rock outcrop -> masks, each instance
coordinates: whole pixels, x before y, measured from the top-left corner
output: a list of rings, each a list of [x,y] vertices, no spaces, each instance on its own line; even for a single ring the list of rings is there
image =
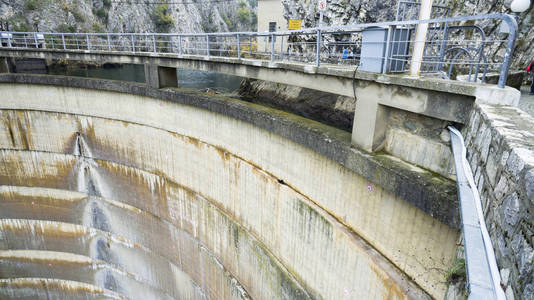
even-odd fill
[[[255,0],[227,1],[193,1],[189,0],[169,1],[113,0],[93,0],[89,1],[79,0],[5,0],[0,2],[0,20],[9,22],[9,29],[17,31],[91,32],[202,32],[225,31],[248,31],[255,30],[256,26]]]

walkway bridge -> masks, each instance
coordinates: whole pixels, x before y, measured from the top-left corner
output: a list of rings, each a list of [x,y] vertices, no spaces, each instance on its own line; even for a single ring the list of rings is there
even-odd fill
[[[0,185],[0,248],[3,263],[0,284],[7,295],[55,295],[67,297],[210,299],[272,299],[443,298],[447,287],[443,277],[453,264],[460,227],[452,156],[446,126],[467,124],[473,102],[516,105],[520,92],[504,86],[517,27],[513,19],[502,14],[419,21],[404,21],[270,33],[225,33],[193,34],[3,33],[0,57],[56,59],[145,65],[147,85],[100,80],[17,74],[1,74]],[[288,84],[357,98],[353,133],[349,133],[274,110],[218,96],[211,97],[177,89],[177,68],[204,70]],[[440,71],[464,63],[474,82],[464,82],[430,76],[419,78],[387,74],[392,63],[409,64],[411,39],[400,32],[421,23],[448,24],[433,41],[443,55],[429,53],[423,64],[437,64]],[[506,40],[484,38],[481,46],[453,45],[453,35],[473,27],[459,24],[503,20],[511,31]],[[489,61],[482,51],[487,43],[503,43],[504,54]],[[365,30],[374,26],[384,29],[385,41],[365,43]],[[384,73],[364,72],[353,66],[380,59]],[[478,83],[492,67],[498,71],[499,86]],[[364,57],[364,47],[384,43],[384,56]],[[267,53],[254,46],[261,37],[272,43]],[[347,45],[357,49],[355,59],[343,58]],[[403,57],[394,43],[409,46]],[[471,287],[492,288],[473,280]],[[274,46],[277,39],[284,44],[278,52]],[[437,72],[440,77],[452,74]]]

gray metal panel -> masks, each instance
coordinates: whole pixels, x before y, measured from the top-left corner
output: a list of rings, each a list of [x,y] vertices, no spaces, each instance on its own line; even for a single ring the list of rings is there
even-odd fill
[[[378,27],[372,28],[373,27],[365,29],[362,33],[362,43],[360,64],[359,69],[363,71],[374,72],[381,73],[384,62],[386,45],[387,32],[387,28],[382,28]]]
[[[394,30],[391,42],[392,43],[391,48],[389,68],[388,67],[389,72],[404,72],[406,69],[406,65],[409,58],[409,51],[411,35],[413,31],[413,28],[405,27],[401,27]]]

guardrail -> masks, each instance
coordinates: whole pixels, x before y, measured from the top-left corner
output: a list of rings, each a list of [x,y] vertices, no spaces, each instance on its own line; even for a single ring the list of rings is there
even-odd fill
[[[491,299],[506,300],[505,294],[501,286],[500,274],[498,269],[492,244],[486,225],[478,191],[473,179],[473,175],[466,158],[466,150],[463,138],[460,132],[455,128],[449,126],[452,148],[454,157],[460,206],[460,212],[462,223],[462,230],[465,248],[468,284],[470,294],[468,299]]]
[[[273,61],[295,61],[312,64],[316,66],[323,64],[356,65],[365,70],[369,70],[370,66],[377,72],[403,72],[409,69],[416,25],[429,23],[429,31],[422,63],[422,72],[438,74],[443,78],[454,79],[456,73],[467,73],[469,81],[484,81],[486,72],[490,70],[500,72],[499,87],[504,87],[506,80],[516,36],[517,28],[516,20],[510,15],[502,14],[481,15],[421,20],[398,21],[313,28],[292,31],[270,32],[171,33],[65,33],[43,32],[5,32],[0,35],[2,47],[13,48],[46,48],[61,51],[78,50],[97,52],[157,53],[183,55],[192,54],[197,55],[263,59]],[[496,22],[505,23],[509,33],[505,39],[495,32],[489,37],[483,29],[486,25]]]

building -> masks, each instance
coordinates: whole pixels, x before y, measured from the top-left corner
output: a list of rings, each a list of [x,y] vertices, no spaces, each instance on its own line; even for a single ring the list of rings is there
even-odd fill
[[[283,14],[283,6],[281,0],[258,0],[258,20],[257,24],[258,28],[258,32],[286,31],[288,23]],[[270,51],[272,46],[269,36],[264,38],[258,38],[258,52]],[[280,52],[281,42],[281,38],[275,38],[275,49]]]

